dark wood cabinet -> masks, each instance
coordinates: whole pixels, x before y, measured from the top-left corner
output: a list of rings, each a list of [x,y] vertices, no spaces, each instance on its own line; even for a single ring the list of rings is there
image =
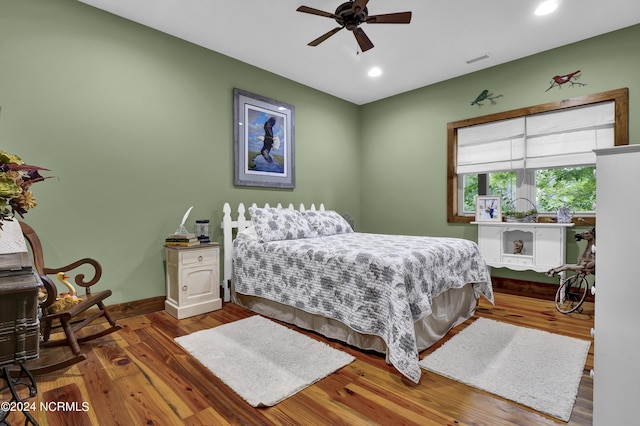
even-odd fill
[[[39,353],[38,291],[40,284],[39,277],[34,272],[28,272],[23,274],[9,275],[0,272],[0,366],[15,364],[22,364],[29,360],[37,358]]]
[[[15,364],[23,364],[27,361],[38,357],[39,349],[38,292],[41,282],[32,265],[18,221],[4,222],[0,242],[0,366]]]
[[[29,387],[31,397],[35,396],[37,392],[36,381],[24,365],[28,361],[38,358],[40,337],[38,310],[38,289],[42,285],[39,275],[34,271],[21,229],[17,221],[3,222],[0,238],[0,367],[2,371],[2,379],[6,385],[3,389],[9,388],[11,395],[9,404],[23,402],[15,389],[20,386],[25,386]],[[3,404],[0,414],[0,424],[7,424],[5,420],[9,412]],[[37,424],[27,409],[23,410],[26,419],[25,423]],[[11,368],[14,364],[20,367],[20,374],[18,378],[12,377]]]

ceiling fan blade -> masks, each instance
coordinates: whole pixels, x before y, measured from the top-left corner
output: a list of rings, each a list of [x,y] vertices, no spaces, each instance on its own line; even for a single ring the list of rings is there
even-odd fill
[[[353,32],[354,35],[362,52],[364,52],[374,47],[373,43],[370,40],[362,29],[358,27]]]
[[[339,31],[344,27],[337,27],[314,40],[309,43],[308,42],[308,46],[316,46],[318,45]]]
[[[383,23],[388,24],[407,24],[411,22],[412,12],[404,12],[385,14],[369,16],[366,21],[369,24],[379,24]]]
[[[357,13],[360,11],[364,10],[364,9],[369,1],[370,0],[355,0],[353,3],[352,8],[352,12],[353,10],[356,14]]]
[[[307,13],[320,16],[336,19],[337,15],[317,9],[305,6],[301,6],[296,9],[299,12]]]

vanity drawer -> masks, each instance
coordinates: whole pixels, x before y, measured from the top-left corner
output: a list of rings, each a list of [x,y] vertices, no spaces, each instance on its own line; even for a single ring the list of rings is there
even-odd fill
[[[502,255],[502,261],[504,264],[519,265],[528,266],[533,265],[533,256],[515,255]]]

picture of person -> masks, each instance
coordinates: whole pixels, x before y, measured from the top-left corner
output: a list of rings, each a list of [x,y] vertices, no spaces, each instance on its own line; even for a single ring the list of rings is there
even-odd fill
[[[502,219],[501,215],[500,196],[478,196],[476,203],[476,220],[481,221],[501,221]]]
[[[247,131],[247,164],[246,173],[273,174],[286,174],[285,166],[287,154],[284,142],[285,117],[256,107],[254,108],[248,108],[247,113],[248,122]]]

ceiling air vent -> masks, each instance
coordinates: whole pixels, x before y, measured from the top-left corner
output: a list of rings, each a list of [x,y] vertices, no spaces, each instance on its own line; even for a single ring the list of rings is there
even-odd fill
[[[485,54],[483,55],[466,61],[467,64],[472,64],[479,61],[484,60],[489,58],[489,54]]]

